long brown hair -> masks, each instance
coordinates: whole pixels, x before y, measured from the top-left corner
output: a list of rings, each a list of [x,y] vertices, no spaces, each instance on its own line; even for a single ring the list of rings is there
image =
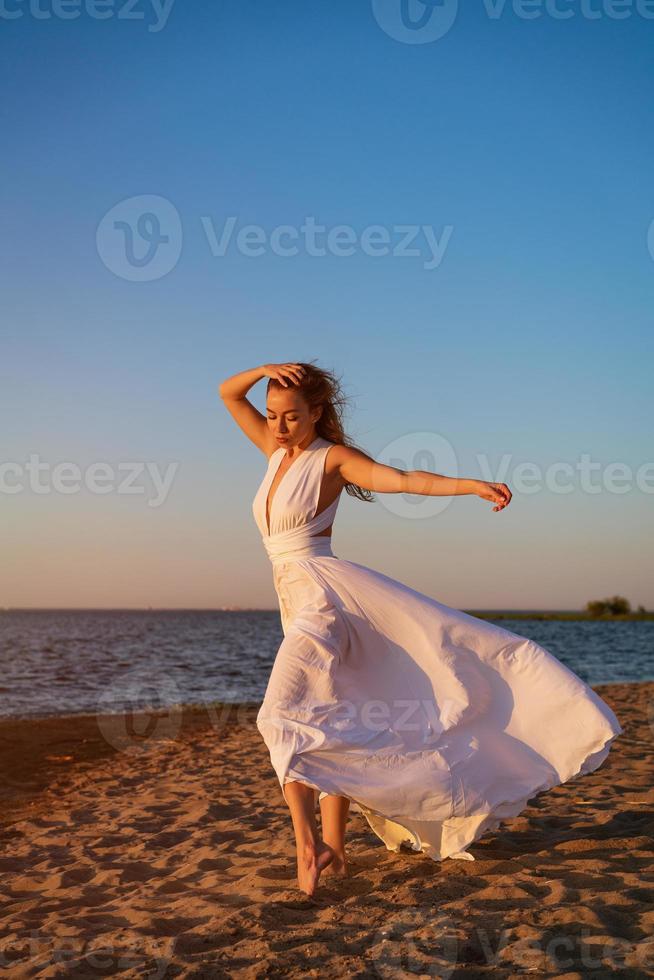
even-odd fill
[[[292,387],[299,392],[311,409],[321,406],[322,412],[315,424],[317,434],[330,442],[360,449],[344,431],[343,417],[347,402],[347,398],[343,391],[340,382],[333,373],[318,367],[312,362],[293,362],[302,366],[306,372]],[[373,492],[354,483],[345,483],[345,492],[366,502],[371,502],[375,500]],[[276,378],[269,378],[266,393],[274,387],[283,391],[287,389]]]

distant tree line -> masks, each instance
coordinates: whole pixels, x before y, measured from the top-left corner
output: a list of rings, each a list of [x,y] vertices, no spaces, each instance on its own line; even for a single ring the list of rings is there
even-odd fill
[[[598,617],[610,615],[615,616],[629,614],[632,612],[631,605],[628,599],[619,595],[615,595],[611,597],[599,600],[592,600],[586,603],[586,612],[592,617]],[[642,615],[646,614],[646,609],[640,604],[636,610],[636,614]]]

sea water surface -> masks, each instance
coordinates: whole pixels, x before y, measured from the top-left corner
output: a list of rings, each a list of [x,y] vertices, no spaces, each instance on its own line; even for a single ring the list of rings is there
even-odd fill
[[[60,714],[105,713],[191,703],[261,701],[282,635],[279,611],[73,610],[7,610],[0,612],[0,717],[43,717]],[[635,682],[654,679],[654,621],[556,621],[502,618],[491,622],[538,642],[590,685],[612,682]]]

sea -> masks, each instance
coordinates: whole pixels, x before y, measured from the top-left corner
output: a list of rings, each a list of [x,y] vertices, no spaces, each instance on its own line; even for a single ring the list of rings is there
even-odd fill
[[[0,611],[0,718],[28,718],[152,709],[184,704],[261,702],[275,656],[283,637],[279,610],[9,610]],[[590,685],[614,682],[636,682],[654,679],[654,621],[569,621],[498,618],[488,620],[540,644]]]

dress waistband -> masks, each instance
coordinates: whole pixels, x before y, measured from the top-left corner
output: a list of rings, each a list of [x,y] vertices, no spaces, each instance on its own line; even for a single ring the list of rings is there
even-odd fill
[[[331,535],[303,535],[281,534],[262,538],[268,556],[273,563],[285,562],[317,556],[334,556],[331,545]]]

